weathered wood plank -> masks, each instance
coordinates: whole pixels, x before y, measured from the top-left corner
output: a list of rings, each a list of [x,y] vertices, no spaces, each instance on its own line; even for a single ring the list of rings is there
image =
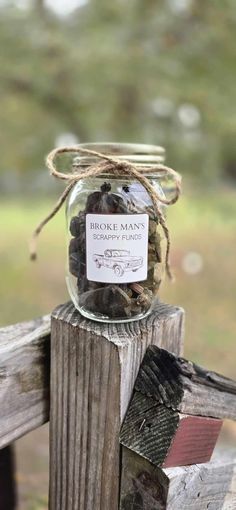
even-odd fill
[[[149,462],[130,450],[122,447],[122,476],[120,510],[235,510],[236,506],[236,459],[220,457],[205,464],[196,465],[163,469],[155,467]]]
[[[121,477],[120,510],[165,510],[166,506],[168,491],[168,478],[160,468],[156,467],[148,461],[129,449],[122,447],[121,458]],[[177,507],[175,510],[183,510]]]
[[[0,440],[0,448],[2,448],[16,439],[44,423],[48,420],[49,410],[49,366],[50,362],[49,358],[50,350],[49,344],[50,332],[50,317],[46,316],[37,320],[18,324],[0,329]]]
[[[121,444],[130,449],[151,462],[157,467],[161,467],[187,465],[195,463],[206,462],[210,459],[220,431],[223,422],[217,419],[187,415],[182,414],[169,408],[162,404],[157,403],[154,399],[135,391],[130,404],[121,430],[120,439]]]
[[[139,372],[135,385],[135,390],[174,410],[177,410],[184,414],[188,414],[212,417],[223,419],[226,418],[236,420],[236,382],[223,376],[203,368],[190,361],[178,357],[173,354],[155,346],[150,346],[147,351]]]
[[[206,464],[197,465],[186,467],[170,468],[163,471],[168,480],[169,487],[167,501],[167,510],[176,510],[177,508],[183,510],[235,510],[236,506],[236,459],[219,458],[218,460],[214,460]]]
[[[151,316],[140,321],[123,324],[103,324],[85,320],[70,303],[57,308],[52,315],[51,354],[51,400],[50,423],[50,510],[117,510],[119,495],[119,438],[120,426],[123,419],[133,390],[133,386],[142,360],[148,345],[153,344],[162,346],[177,354],[182,353],[183,339],[183,310],[172,306],[159,304]]]
[[[236,382],[204,369],[157,346],[151,345],[147,349],[136,380],[133,393],[120,435],[120,443],[135,452],[159,467],[183,465],[204,462],[210,459],[223,421],[217,418],[236,418]]]

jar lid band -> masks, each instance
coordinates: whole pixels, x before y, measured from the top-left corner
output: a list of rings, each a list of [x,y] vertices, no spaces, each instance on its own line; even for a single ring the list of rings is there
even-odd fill
[[[152,156],[159,155],[165,155],[165,148],[161,146],[155,145],[144,144],[128,143],[106,143],[103,142],[99,143],[83,143],[78,146],[82,149],[86,149],[99,152],[110,156],[125,155],[148,155]]]
[[[118,159],[122,161],[129,161],[137,166],[150,166],[165,162],[165,149],[160,146],[141,144],[112,143],[88,143],[86,144],[81,144],[80,147],[85,149],[99,151],[109,156],[109,157]],[[86,155],[81,154],[74,157],[72,168],[77,169],[80,167],[89,166],[98,162],[98,159],[92,155]]]

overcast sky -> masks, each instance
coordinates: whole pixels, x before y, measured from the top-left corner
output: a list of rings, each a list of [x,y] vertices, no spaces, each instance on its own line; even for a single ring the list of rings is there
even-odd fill
[[[51,9],[55,12],[60,15],[67,15],[74,11],[73,10],[86,4],[88,0],[45,0],[45,4]]]
[[[45,0],[45,5],[48,7],[58,15],[61,16],[66,16],[71,14],[76,8],[81,7],[86,4],[90,0]],[[26,9],[32,6],[34,0],[13,0],[14,4],[21,9]],[[0,0],[0,7],[3,7],[10,3],[9,0]]]
[[[88,0],[45,0],[45,5],[49,8],[59,16],[67,16],[73,13],[74,9],[81,7],[90,1]],[[180,12],[185,11],[191,8],[193,0],[167,0],[170,7],[176,13]],[[18,7],[22,9],[26,9],[32,6],[33,0],[12,0],[14,4]],[[9,4],[9,0],[0,0],[0,7]]]

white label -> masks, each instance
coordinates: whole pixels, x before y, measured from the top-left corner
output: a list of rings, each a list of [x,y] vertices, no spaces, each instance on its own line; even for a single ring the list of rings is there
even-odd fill
[[[148,214],[117,214],[113,215],[105,214],[86,214],[86,250],[87,278],[91,281],[106,283],[126,283],[142,281],[147,278],[148,256],[148,225],[149,219]]]

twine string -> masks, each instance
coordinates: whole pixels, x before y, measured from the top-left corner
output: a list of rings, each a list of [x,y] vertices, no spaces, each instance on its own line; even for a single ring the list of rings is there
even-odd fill
[[[163,230],[167,245],[166,246],[165,266],[168,277],[173,280],[169,262],[171,241],[170,243],[170,235],[165,218],[158,204],[171,205],[177,201],[181,192],[181,175],[171,168],[161,164],[138,167],[133,163],[110,156],[93,150],[87,149],[77,146],[68,147],[56,148],[49,153],[46,159],[46,163],[51,175],[58,179],[67,181],[67,186],[59,198],[51,212],[41,221],[34,231],[30,243],[30,259],[34,261],[37,257],[37,246],[36,244],[37,238],[44,227],[56,214],[62,206],[75,184],[83,179],[109,173],[116,175],[128,175],[133,177],[141,183],[150,195],[155,213]],[[91,165],[83,171],[77,171],[72,173],[68,173],[57,170],[55,161],[58,156],[67,153],[74,153],[87,155],[96,157],[100,161]],[[173,178],[175,185],[175,192],[172,198],[168,199],[158,193],[158,192],[145,174],[155,174],[155,172],[162,173]]]

